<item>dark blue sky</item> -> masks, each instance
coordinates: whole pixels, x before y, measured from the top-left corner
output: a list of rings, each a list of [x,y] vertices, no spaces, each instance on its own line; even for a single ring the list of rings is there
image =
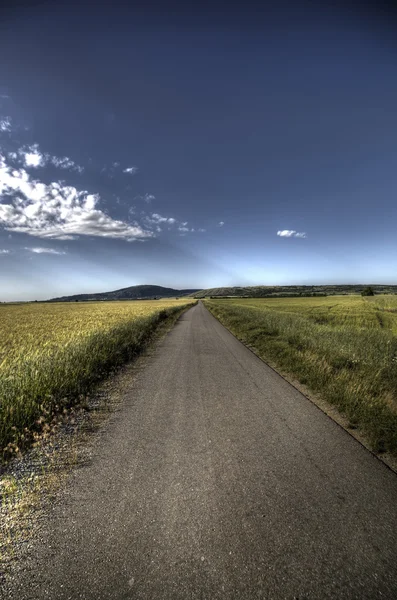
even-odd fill
[[[195,10],[169,3],[124,7],[116,2],[93,8],[92,3],[20,3],[0,15],[0,300],[46,298],[63,294],[107,290],[144,283],[181,287],[209,287],[233,284],[396,283],[397,250],[397,29],[394,15],[384,3],[376,8],[296,1],[267,4],[242,3],[238,6],[197,3]]]

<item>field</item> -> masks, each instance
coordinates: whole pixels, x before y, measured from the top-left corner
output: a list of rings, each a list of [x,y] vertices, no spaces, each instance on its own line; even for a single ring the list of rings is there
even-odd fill
[[[53,416],[83,398],[97,382],[113,369],[130,359],[141,350],[160,323],[180,313],[183,308],[195,300],[185,298],[178,300],[112,302],[0,305],[0,451],[6,457],[31,440],[32,434],[47,426]]]
[[[301,285],[279,286],[271,286],[225,287],[205,289],[190,293],[196,298],[203,299],[207,297],[213,298],[224,297],[266,298],[287,297],[340,295],[355,294],[359,295],[369,285],[378,294],[397,294],[397,285],[363,284],[360,285]]]
[[[292,375],[339,409],[349,420],[351,428],[360,428],[367,436],[375,451],[397,454],[397,297],[393,295],[381,295],[373,297],[345,296],[321,297],[317,298],[217,299],[206,300],[205,304],[218,319],[243,341],[254,348],[263,358],[284,372]]]

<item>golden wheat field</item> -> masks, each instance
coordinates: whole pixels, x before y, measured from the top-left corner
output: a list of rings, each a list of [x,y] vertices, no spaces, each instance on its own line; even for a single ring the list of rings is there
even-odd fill
[[[39,303],[0,305],[0,448],[8,447],[7,453],[29,437],[30,429],[47,416],[72,403],[87,392],[93,384],[105,376],[107,372],[118,366],[139,352],[160,322],[178,313],[195,300],[186,298],[142,301],[69,303]]]
[[[367,329],[376,330],[389,330],[397,335],[397,295],[378,295],[370,297],[364,297],[357,295],[336,295],[324,297],[261,298],[232,298],[225,300],[227,306],[238,306],[284,314],[293,314],[298,315],[310,322],[327,325],[338,328],[345,327],[361,330]]]
[[[0,306],[0,369],[7,368],[7,364],[24,360],[37,356],[42,357],[79,342],[94,333],[100,332],[104,333],[121,324],[152,315],[163,309],[185,305],[190,299],[172,300],[162,300],[105,302],[67,303],[42,303],[12,304]]]

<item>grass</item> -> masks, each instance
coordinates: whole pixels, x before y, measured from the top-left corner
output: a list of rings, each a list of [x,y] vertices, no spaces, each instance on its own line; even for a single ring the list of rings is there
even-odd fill
[[[309,286],[305,285],[283,286],[259,286],[237,287],[227,287],[203,289],[192,293],[195,298],[202,298],[233,297],[260,298],[269,297],[273,298],[278,297],[319,296],[354,294],[359,294],[368,287],[368,283],[360,285],[315,285]],[[382,285],[369,283],[369,284],[377,294],[397,294],[397,285]]]
[[[179,315],[193,300],[187,298],[178,300],[76,303],[0,305],[0,448],[2,459],[19,452],[20,448],[29,444],[37,433],[50,429],[54,416],[81,401],[102,378],[140,352],[160,324]]]
[[[365,433],[375,452],[389,452],[397,457],[397,296],[385,296],[364,297],[358,296],[336,296],[320,298],[240,299],[206,300],[205,304],[218,319],[246,344],[253,346],[260,356],[285,372],[291,374],[340,410],[349,419],[351,428],[358,427]]]

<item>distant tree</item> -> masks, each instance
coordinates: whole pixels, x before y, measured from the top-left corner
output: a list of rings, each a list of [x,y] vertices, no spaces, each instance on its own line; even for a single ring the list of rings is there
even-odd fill
[[[373,289],[371,289],[373,288],[369,286],[362,290],[361,295],[364,296],[374,296],[375,294]]]

